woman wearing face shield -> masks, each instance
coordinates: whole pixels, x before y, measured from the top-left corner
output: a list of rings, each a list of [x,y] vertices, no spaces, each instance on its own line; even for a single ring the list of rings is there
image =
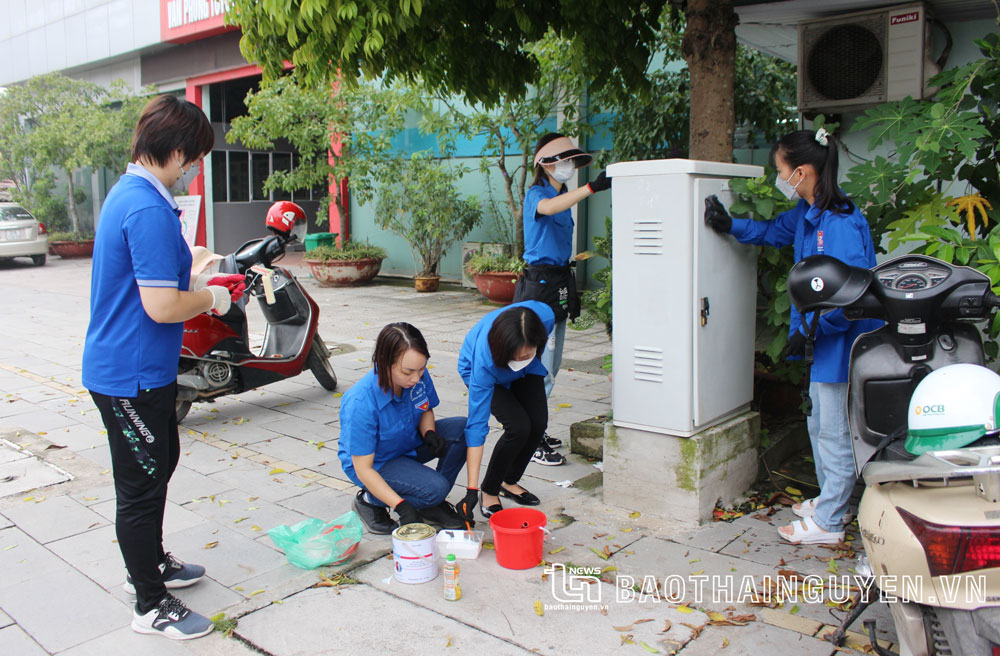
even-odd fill
[[[716,197],[706,199],[705,221],[717,232],[732,234],[739,242],[780,247],[793,244],[795,261],[817,254],[831,255],[852,266],[872,268],[876,263],[869,224],[856,206],[840,190],[837,183],[838,155],[836,139],[822,128],[816,131],[800,130],[782,137],[772,149],[772,162],[777,171],[776,187],[791,200],[798,200],[796,206],[767,222],[731,218]],[[861,334],[876,329],[882,322],[871,320],[848,321],[839,309],[821,315],[817,325],[809,391],[812,409],[807,421],[821,495],[793,506],[793,512],[802,518],[778,529],[781,538],[794,544],[835,544],[843,540],[845,518],[855,476],[847,413],[848,366],[853,342]],[[806,320],[811,321],[811,316],[803,318],[792,306],[788,352],[791,357],[802,357],[806,342]]]
[[[603,170],[593,182],[568,191],[565,185],[577,175],[577,170],[589,166],[593,158],[579,149],[566,137],[557,133],[549,133],[540,138],[535,148],[534,161],[535,177],[525,196],[523,205],[524,253],[525,269],[516,289],[514,301],[535,300],[548,304],[554,312],[555,326],[540,360],[547,372],[545,376],[545,397],[549,396],[561,363],[567,322],[579,316],[580,306],[575,278],[570,262],[573,252],[574,223],[571,208],[587,197],[610,188],[611,182]],[[531,459],[536,463],[550,466],[563,464],[566,458],[553,450],[562,444],[561,440],[546,435]]]
[[[544,388],[545,368],[539,359],[555,323],[553,311],[547,304],[536,301],[524,301],[486,314],[467,334],[460,351],[457,370],[468,388],[468,418],[465,430],[467,449],[467,495],[456,507],[465,520],[471,521],[476,503],[480,502],[482,515],[487,518],[501,509],[500,497],[509,498],[522,505],[539,505],[540,499],[518,484],[547,427],[548,410]],[[479,474],[491,413],[501,423],[503,432],[494,448],[479,492]]]

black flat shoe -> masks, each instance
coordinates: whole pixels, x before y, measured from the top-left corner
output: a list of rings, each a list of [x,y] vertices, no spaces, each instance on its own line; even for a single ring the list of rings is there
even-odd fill
[[[483,496],[481,491],[480,493],[480,510],[482,515],[487,519],[497,512],[503,510],[503,506],[499,503],[486,507],[483,502]],[[501,492],[502,495],[502,489]]]
[[[539,498],[530,492],[526,490],[522,493],[518,494],[501,487],[499,495],[501,497],[510,499],[521,505],[528,506],[536,506],[540,504]]]
[[[418,513],[425,522],[435,527],[453,530],[465,529],[465,523],[457,513],[452,505],[446,501],[442,501],[438,506],[418,509]]]

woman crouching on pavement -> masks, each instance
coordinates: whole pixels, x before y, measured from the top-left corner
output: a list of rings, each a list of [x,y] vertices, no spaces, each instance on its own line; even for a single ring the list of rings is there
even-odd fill
[[[394,509],[401,525],[422,522],[450,529],[464,528],[464,523],[445,499],[466,459],[464,432],[466,419],[458,416],[436,421],[433,410],[440,402],[426,367],[430,352],[420,331],[406,322],[386,325],[378,336],[372,359],[373,368],[343,395],[340,413],[339,457],[345,474],[361,488],[351,506],[373,534],[390,534],[398,524],[390,518],[388,508]],[[436,470],[423,464],[437,458]]]
[[[482,515],[487,518],[502,508],[499,497],[509,498],[522,505],[539,505],[539,498],[520,486],[519,482],[547,428],[548,412],[544,382],[547,371],[539,360],[555,322],[553,310],[546,304],[538,301],[525,301],[488,313],[468,333],[461,348],[458,365],[459,374],[468,387],[469,419],[464,433],[469,446],[467,496],[458,505],[458,512],[467,520],[471,521],[479,490],[478,479],[484,444],[489,430],[488,420],[491,413],[499,420],[504,431],[493,450],[479,497]]]

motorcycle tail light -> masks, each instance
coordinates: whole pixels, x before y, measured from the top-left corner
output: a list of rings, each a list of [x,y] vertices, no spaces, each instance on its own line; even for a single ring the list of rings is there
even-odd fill
[[[38,234],[42,235],[43,234],[47,234],[47,230],[43,222],[38,222],[38,228],[37,230]]]
[[[897,511],[917,538],[924,549],[931,575],[936,576],[957,574],[996,567],[1000,567],[1000,526],[986,527],[963,527],[942,525],[926,521],[907,511],[897,507]]]

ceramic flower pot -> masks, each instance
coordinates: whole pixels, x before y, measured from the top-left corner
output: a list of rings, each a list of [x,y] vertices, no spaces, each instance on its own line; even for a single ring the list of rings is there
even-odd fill
[[[363,284],[373,279],[378,274],[383,259],[377,258],[363,258],[352,260],[321,260],[307,259],[303,260],[310,268],[313,277],[322,287],[339,287]]]
[[[473,275],[477,289],[489,302],[501,305],[508,305],[513,301],[518,274],[511,272],[490,272],[486,273],[477,273]]]
[[[418,275],[414,277],[414,285],[417,292],[434,292],[439,288],[440,276],[422,276]]]

